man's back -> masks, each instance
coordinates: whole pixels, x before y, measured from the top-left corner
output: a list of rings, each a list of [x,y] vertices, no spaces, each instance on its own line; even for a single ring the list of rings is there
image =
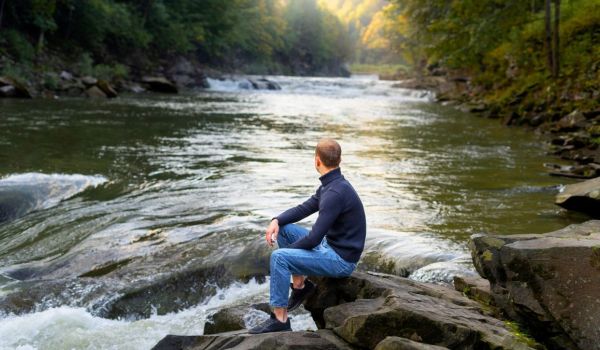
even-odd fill
[[[318,209],[319,215],[308,236],[292,244],[290,248],[312,249],[321,242],[324,236],[328,237],[327,241],[336,252],[345,260],[354,263],[358,261],[363,250],[366,234],[366,219],[363,205],[358,195],[352,186],[342,175],[340,168],[335,168],[320,178],[322,184],[313,197],[304,203],[283,213],[277,218],[282,225],[298,221],[311,214]]]

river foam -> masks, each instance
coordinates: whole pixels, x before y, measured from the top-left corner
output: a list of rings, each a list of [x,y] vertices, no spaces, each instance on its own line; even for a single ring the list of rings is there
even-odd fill
[[[0,319],[0,350],[17,349],[23,350],[36,349],[117,349],[122,350],[149,349],[167,334],[194,335],[202,334],[207,317],[222,308],[242,304],[267,301],[269,282],[259,283],[255,280],[245,283],[237,282],[226,288],[219,289],[216,294],[197,306],[164,315],[153,315],[149,318],[138,320],[112,320],[94,316],[87,309],[63,306],[20,316],[11,315]],[[292,317],[291,321],[293,330],[317,329],[308,312],[304,312]],[[258,321],[262,315],[257,315]]]
[[[400,99],[407,101],[430,101],[435,97],[431,91],[396,88],[391,86],[397,82],[389,81],[380,81],[376,75],[361,75],[354,76],[350,79],[346,79],[323,77],[306,77],[270,76],[268,79],[278,84],[282,90],[269,90],[261,91],[277,94],[312,95],[325,96],[332,98],[377,97]],[[210,87],[209,90],[223,92],[244,92],[253,91],[250,79],[257,79],[262,77],[254,76],[233,76],[221,79],[207,79]]]

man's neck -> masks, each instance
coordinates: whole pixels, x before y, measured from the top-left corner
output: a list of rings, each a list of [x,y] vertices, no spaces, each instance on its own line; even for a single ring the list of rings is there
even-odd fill
[[[334,168],[323,168],[319,169],[319,173],[322,177],[323,176],[332,171],[340,167],[336,167]]]

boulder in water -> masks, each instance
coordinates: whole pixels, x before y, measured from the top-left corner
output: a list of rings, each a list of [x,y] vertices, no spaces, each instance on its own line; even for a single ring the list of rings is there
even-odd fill
[[[0,79],[0,97],[24,98],[28,99],[32,98],[32,94],[26,86],[16,80],[9,77],[1,76]]]
[[[277,83],[273,81],[263,78],[259,78],[261,79],[248,79],[248,80],[254,89],[261,90],[281,90],[281,86]]]
[[[178,57],[170,67],[166,71],[167,76],[179,86],[182,86],[190,88],[206,88],[210,87],[206,76],[200,68],[192,63],[191,61],[183,57]]]
[[[238,306],[221,309],[216,313],[208,317],[204,327],[204,334],[206,335],[252,328],[269,317],[270,308],[268,303],[249,306]]]
[[[85,95],[90,98],[106,98],[107,96],[101,89],[96,86],[92,86],[85,91]]]
[[[600,218],[600,177],[578,183],[568,185],[556,196],[555,203],[560,206],[566,209],[582,212],[596,218]]]
[[[144,83],[149,91],[164,93],[178,93],[178,88],[174,83],[163,77],[155,77],[147,76],[142,78],[141,82]]]
[[[96,78],[89,76],[85,76],[80,79],[83,84],[88,87],[90,87],[95,85],[99,82],[98,81]]]
[[[600,277],[600,221],[589,221],[582,224],[569,226],[554,232],[543,234],[511,235],[474,235],[469,243],[475,266],[480,274],[490,282],[495,303],[501,310],[513,319],[527,326],[532,335],[545,343],[552,349],[573,349],[600,350]]]
[[[118,96],[117,92],[116,91],[111,85],[108,81],[101,79],[99,81],[98,79],[96,86],[109,98],[114,98]]]

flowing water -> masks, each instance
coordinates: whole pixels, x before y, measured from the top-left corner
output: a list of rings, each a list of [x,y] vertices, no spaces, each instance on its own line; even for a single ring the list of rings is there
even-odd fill
[[[310,196],[319,185],[313,163],[314,145],[323,136],[338,138],[343,150],[342,170],[364,201],[368,224],[366,250],[359,268],[389,272],[424,281],[447,284],[455,274],[473,274],[467,247],[468,236],[475,233],[543,233],[584,219],[553,206],[553,197],[565,180],[546,176],[542,163],[555,160],[548,156],[541,140],[526,130],[504,128],[494,121],[478,118],[432,102],[430,93],[392,88],[390,83],[366,76],[349,79],[270,77],[283,87],[280,91],[245,90],[244,80],[210,81],[211,89],[178,95],[131,95],[112,100],[87,100],[77,99],[18,101],[0,100],[0,349],[147,349],[168,333],[200,334],[207,316],[222,307],[268,301],[267,249],[262,236],[270,217]],[[301,312],[294,317],[293,329],[314,328],[308,314]],[[315,220],[313,216],[303,223],[308,226]]]

